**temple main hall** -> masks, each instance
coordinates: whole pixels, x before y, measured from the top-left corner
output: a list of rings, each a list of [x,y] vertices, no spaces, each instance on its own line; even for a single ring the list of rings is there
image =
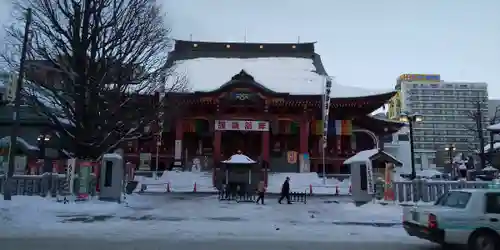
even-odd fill
[[[324,87],[331,80],[323,65],[320,55],[315,53],[315,43],[246,43],[190,41],[176,40],[174,50],[169,54],[168,63],[171,76],[168,81],[186,80],[187,91],[169,91],[163,99],[166,114],[157,129],[157,136],[149,140],[139,140],[129,144],[126,153],[127,160],[154,170],[157,156],[159,165],[158,171],[177,167],[188,169],[193,165],[199,165],[202,171],[209,171],[234,154],[240,152],[255,160],[270,172],[323,172],[322,132],[323,126],[322,116]],[[379,137],[399,130],[404,124],[375,117],[370,114],[388,102],[396,93],[392,91],[374,91],[351,86],[344,86],[333,81],[331,85],[327,146],[324,153],[326,174],[348,174],[350,169],[342,164],[344,160],[360,151],[377,147]]]

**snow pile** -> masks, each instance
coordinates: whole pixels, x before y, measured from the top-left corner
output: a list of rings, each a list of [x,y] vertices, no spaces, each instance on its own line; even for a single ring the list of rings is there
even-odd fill
[[[316,69],[312,59],[305,58],[283,57],[265,57],[261,58],[249,58],[245,59],[235,58],[201,58],[176,61],[173,67],[174,73],[171,75],[187,76],[194,91],[212,91],[220,87],[222,83],[230,81],[233,76],[240,73],[242,70],[254,77],[255,81],[274,91],[295,94],[322,94],[325,83],[325,77],[316,73]],[[332,98],[338,98],[355,97],[375,95],[392,92],[392,90],[369,90],[357,87],[339,85],[332,81],[332,89],[336,90],[331,92]],[[175,77],[172,77],[171,81],[176,81]],[[210,74],[209,78],[205,77]],[[166,83],[169,85],[174,83]]]
[[[321,199],[312,199],[306,204],[284,205],[270,202],[265,206],[257,206],[253,204],[222,203],[213,197],[197,198],[181,200],[159,196],[151,196],[129,195],[126,204],[110,203],[95,201],[67,204],[57,203],[53,200],[37,197],[15,196],[11,202],[0,201],[0,218],[4,219],[0,225],[0,235],[7,237],[11,236],[22,237],[27,235],[68,237],[79,237],[93,239],[109,239],[120,240],[160,238],[170,235],[175,239],[221,239],[225,238],[250,239],[274,239],[320,241],[347,241],[351,239],[357,241],[361,238],[372,241],[411,241],[416,239],[408,236],[400,226],[402,207],[394,205],[367,204],[358,208],[350,203],[326,203]],[[79,217],[102,218],[95,222],[71,221]],[[370,223],[391,224],[383,230],[378,227],[371,226]]]
[[[384,205],[376,203],[369,203],[361,206],[357,206],[352,203],[347,203],[343,204],[339,204],[338,209],[334,212],[341,214],[341,218],[335,218],[334,221],[341,222],[345,221],[361,223],[371,222],[376,223],[401,223],[401,220],[403,213],[402,207],[398,205]]]
[[[290,187],[292,192],[305,192],[309,193],[312,187],[312,194],[335,194],[338,187],[339,191],[339,194],[349,194],[350,179],[346,179],[342,181],[334,178],[327,179],[325,185],[322,178],[318,177],[317,173],[269,173],[268,180],[268,192],[273,193],[281,193],[281,187],[286,178],[286,177],[290,177]]]
[[[212,179],[211,175],[207,175],[203,172],[188,172],[168,171],[164,171],[162,176],[157,179],[139,176],[135,176],[135,180],[139,182],[138,189],[140,189],[142,183],[143,184],[147,185],[147,192],[166,192],[169,187],[171,192],[193,192],[196,183],[196,192],[213,192],[217,190],[213,186]]]
[[[28,150],[37,151],[40,149],[36,146],[32,145],[22,138],[21,137],[17,137],[17,143],[21,144],[22,146]],[[10,136],[7,136],[0,139],[0,146],[3,147],[8,147],[10,144]]]
[[[496,123],[498,124],[494,124],[487,127],[487,130],[494,131],[499,131],[500,129],[500,123]]]

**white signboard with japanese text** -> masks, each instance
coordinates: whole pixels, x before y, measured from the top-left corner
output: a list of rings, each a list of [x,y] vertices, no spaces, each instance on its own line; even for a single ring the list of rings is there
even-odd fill
[[[254,121],[234,120],[216,120],[215,123],[215,130],[224,131],[269,131],[269,122],[265,121]]]
[[[375,190],[373,176],[373,167],[371,163],[372,162],[367,162],[366,164],[366,168],[367,186],[367,193],[371,195],[375,193]]]
[[[69,190],[68,190],[70,194],[73,194],[74,190],[75,171],[76,163],[76,158],[71,158],[67,160],[67,169],[66,176]]]

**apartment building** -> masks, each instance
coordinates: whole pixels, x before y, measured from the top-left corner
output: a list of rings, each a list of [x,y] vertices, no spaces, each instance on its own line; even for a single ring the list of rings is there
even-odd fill
[[[3,100],[3,98],[5,94],[7,86],[11,80],[11,76],[9,73],[2,71],[0,71],[0,100]]]
[[[399,119],[402,112],[417,113],[423,116],[423,121],[414,126],[414,137],[415,159],[416,164],[431,165],[439,165],[444,164],[445,159],[436,159],[438,155],[447,155],[442,153],[452,143],[456,148],[456,152],[471,152],[480,148],[477,131],[478,125],[472,115],[476,115],[481,118],[481,124],[486,143],[489,138],[485,129],[488,124],[488,99],[487,84],[479,82],[448,82],[441,79],[440,75],[404,74],[399,77],[395,88],[399,93],[390,101],[388,115],[390,119]]]

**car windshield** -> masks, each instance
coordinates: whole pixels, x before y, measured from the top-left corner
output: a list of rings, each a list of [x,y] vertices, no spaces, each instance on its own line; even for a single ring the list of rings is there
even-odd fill
[[[470,198],[471,194],[468,192],[456,191],[452,191],[454,192],[449,192],[445,194],[444,194],[440,197],[438,199],[435,203],[436,206],[441,206],[457,208],[465,208]]]

